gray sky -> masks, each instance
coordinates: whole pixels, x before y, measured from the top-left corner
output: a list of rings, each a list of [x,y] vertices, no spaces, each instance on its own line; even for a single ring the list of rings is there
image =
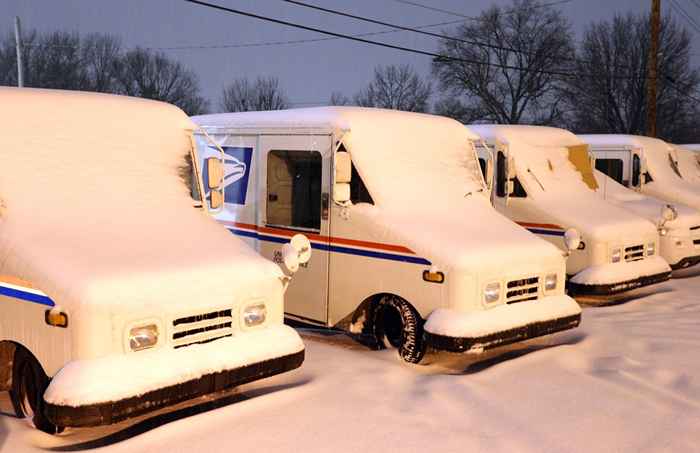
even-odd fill
[[[20,15],[24,30],[33,28],[43,31],[66,30],[82,33],[101,32],[121,36],[126,47],[139,46],[160,48],[199,45],[207,46],[230,45],[321,38],[318,34],[216,11],[177,0],[2,0],[0,30],[3,34],[11,30],[14,16]],[[430,58],[343,40],[332,40],[321,42],[285,45],[216,49],[166,50],[167,54],[195,70],[198,75],[203,94],[212,101],[212,108],[216,110],[222,86],[229,80],[242,76],[274,75],[279,77],[282,85],[292,101],[299,104],[327,102],[332,91],[341,91],[350,96],[371,80],[373,67],[378,64],[411,63],[421,74],[429,75]],[[209,0],[210,2],[303,24],[350,34],[379,31],[383,27],[333,16],[274,0]],[[456,16],[424,9],[390,0],[303,0],[309,3],[407,26],[425,25],[457,20]],[[650,7],[651,0],[574,0],[559,7],[570,20],[578,37],[589,22],[605,19],[616,12],[644,12]],[[475,17],[492,4],[509,5],[511,0],[413,0],[418,3]],[[399,32],[370,38],[409,47],[432,51],[436,49],[436,39],[407,32]],[[675,0],[699,21],[700,9],[692,0]],[[694,53],[700,54],[700,35],[693,35]],[[662,0],[664,14],[670,11],[670,2]],[[694,58],[695,64],[700,64],[699,55]],[[691,30],[687,23],[678,18],[681,23]]]

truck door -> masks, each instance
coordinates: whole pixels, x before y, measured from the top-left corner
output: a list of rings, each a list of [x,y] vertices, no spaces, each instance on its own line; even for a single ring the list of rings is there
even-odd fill
[[[302,233],[311,240],[313,251],[310,261],[301,267],[294,276],[287,291],[285,301],[285,313],[303,321],[326,325],[328,313],[329,224],[328,206],[331,175],[331,135],[284,136],[260,136],[259,147],[262,161],[260,179],[263,183],[264,194],[261,198],[264,206],[260,211],[259,245],[261,254],[275,261],[280,262],[280,246],[296,233]]]

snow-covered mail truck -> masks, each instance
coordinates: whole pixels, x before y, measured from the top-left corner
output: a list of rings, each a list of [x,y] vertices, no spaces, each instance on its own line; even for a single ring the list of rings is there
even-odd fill
[[[685,179],[681,171],[676,147],[659,139],[647,137],[627,135],[579,135],[579,138],[589,145],[590,149],[596,160],[596,168],[609,176],[624,186],[666,202],[682,204],[700,211],[700,184]]]
[[[532,232],[563,248],[566,229],[572,228],[578,231],[582,239],[580,246],[569,255],[567,262],[568,285],[570,293],[580,299],[591,302],[615,298],[631,290],[661,282],[670,278],[671,270],[665,260],[659,256],[659,237],[656,226],[647,220],[605,201],[595,192],[597,184],[592,171],[587,146],[572,133],[561,129],[532,126],[470,125],[469,129],[480,137],[479,156],[487,161],[486,167],[493,167],[493,203],[498,210]]]
[[[593,170],[598,187],[597,191],[604,199],[644,218],[656,224],[660,237],[660,254],[670,265],[673,270],[690,267],[700,263],[700,212],[684,205],[676,204],[668,204],[660,200],[637,192],[625,187],[599,170]]]
[[[195,126],[180,109],[164,103],[117,96],[64,91],[0,88],[0,347],[0,391],[8,391],[17,415],[31,417],[37,428],[54,434],[65,427],[109,424],[191,398],[293,369],[303,363],[304,345],[296,332],[283,324],[283,295],[288,278],[278,265],[262,258],[239,239],[230,237],[208,214],[194,207],[188,188],[187,159],[193,158]]]
[[[287,317],[313,325],[342,328],[369,340],[378,347],[395,347],[404,361],[420,362],[426,347],[457,352],[477,351],[578,326],[581,311],[575,301],[564,294],[565,262],[560,251],[504,218],[491,207],[469,134],[458,122],[431,115],[350,107],[331,107],[268,112],[251,112],[200,116],[193,119],[224,149],[226,186],[223,207],[216,217],[233,233],[247,239],[264,256],[279,260],[275,255],[275,245],[300,231],[309,235],[316,253],[290,284],[285,307]],[[201,166],[206,171],[208,159],[219,159],[218,150],[198,135]]]

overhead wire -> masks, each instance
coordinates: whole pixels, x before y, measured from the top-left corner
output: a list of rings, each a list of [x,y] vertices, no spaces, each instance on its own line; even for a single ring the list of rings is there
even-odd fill
[[[206,1],[198,0],[184,0],[185,2],[220,11],[286,26],[336,37],[362,43],[420,55],[428,56],[432,58],[478,65],[496,67],[503,69],[560,76],[565,77],[581,76],[597,78],[599,76],[579,73],[573,74],[568,71],[560,69],[534,69],[526,67],[470,59],[450,56],[429,51],[418,49],[377,41],[370,40],[352,35],[322,29],[262,15],[224,6]],[[626,79],[637,79],[646,77],[628,76],[617,75],[613,78]]]

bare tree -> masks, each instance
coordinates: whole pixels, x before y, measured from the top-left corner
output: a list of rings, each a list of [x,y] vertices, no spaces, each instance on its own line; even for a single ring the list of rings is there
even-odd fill
[[[208,107],[205,99],[199,95],[198,81],[195,74],[178,62],[169,59],[166,55],[139,48],[127,52],[118,60],[115,72],[119,92],[127,95],[159,100],[174,104],[184,110],[189,115],[204,113]]]
[[[578,131],[596,133],[608,132],[638,134],[645,134],[647,127],[646,105],[648,46],[650,33],[649,16],[629,14],[625,16],[617,15],[612,20],[595,23],[589,26],[580,45],[579,59],[575,66],[575,77],[569,80],[565,90],[571,111],[570,127]],[[660,35],[657,106],[657,127],[660,136],[673,141],[695,141],[700,139],[698,128],[698,102],[687,95],[697,91],[700,84],[700,74],[697,68],[691,68],[690,59],[691,43],[689,34],[672,19],[662,20]]]
[[[246,78],[240,78],[235,80],[225,87],[222,93],[222,98],[220,104],[221,108],[228,112],[249,111],[278,110],[288,108],[289,104],[288,98],[279,85],[279,79],[275,77],[258,77],[255,82],[251,82]]]
[[[329,101],[329,105],[334,106],[344,106],[351,105],[352,103],[351,99],[342,93],[334,90],[331,94]]]
[[[509,124],[525,123],[550,124],[558,122],[562,116],[562,96],[558,87],[562,81],[552,69],[561,69],[573,56],[572,34],[570,25],[560,11],[543,5],[536,0],[513,0],[512,6],[507,11],[496,5],[482,13],[478,21],[472,21],[459,26],[450,36],[456,39],[441,39],[439,46],[439,53],[452,58],[436,58],[433,62],[433,72],[438,78],[443,97],[447,99],[458,99],[474,114],[480,116],[479,120]],[[475,40],[483,45],[474,45]]]
[[[118,90],[117,76],[117,72],[122,55],[121,44],[121,40],[115,36],[95,33],[88,35],[81,40],[81,58],[84,69],[86,72],[87,83],[89,91],[104,92],[113,92]]]
[[[419,112],[425,112],[429,110],[429,101],[432,91],[432,87],[430,83],[421,79],[410,65],[377,66],[374,71],[374,78],[366,87],[354,96],[354,103],[359,106],[372,107]]]

